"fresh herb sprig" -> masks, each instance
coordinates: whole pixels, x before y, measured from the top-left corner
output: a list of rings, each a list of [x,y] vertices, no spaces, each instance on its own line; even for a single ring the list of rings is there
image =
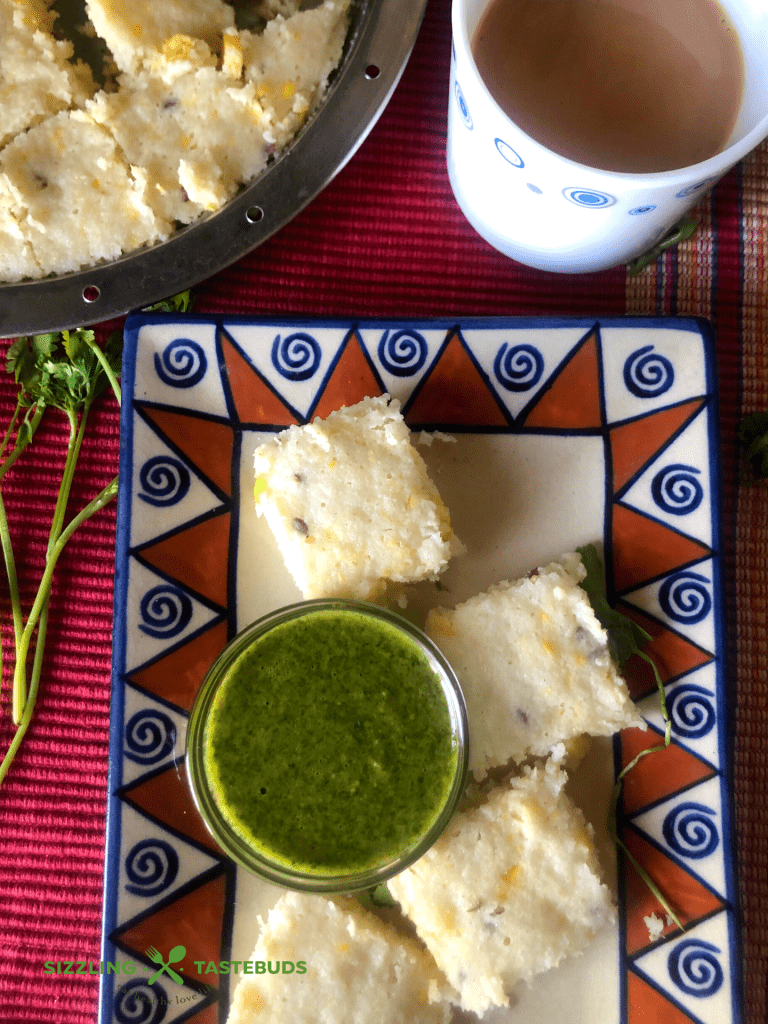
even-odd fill
[[[636,623],[608,603],[603,563],[594,545],[590,544],[578,549],[587,574],[580,584],[587,594],[596,616],[608,633],[608,649],[621,672],[631,656],[638,656],[651,666],[659,695],[661,711],[665,725],[663,742],[641,750],[621,771],[616,778],[609,805],[609,830],[613,841],[623,852],[670,918],[683,931],[683,926],[658,886],[628,848],[618,833],[617,810],[625,778],[644,757],[667,748],[671,741],[671,720],[667,709],[664,685],[654,660],[642,648],[653,638]]]
[[[115,497],[119,486],[117,476],[67,522],[67,508],[91,407],[100,394],[111,388],[119,404],[121,400],[120,377],[123,332],[115,331],[101,347],[92,329],[78,329],[19,338],[11,344],[6,357],[6,370],[12,374],[19,388],[15,409],[0,444],[0,538],[10,600],[15,654],[11,699],[11,711],[15,732],[0,765],[0,785],[4,779],[32,720],[41,679],[53,575],[60,556],[74,532]],[[69,428],[66,457],[49,531],[44,569],[31,607],[25,617],[20,595],[12,540],[2,495],[2,480],[31,444],[47,410],[56,409],[66,416]],[[187,291],[146,308],[153,311],[186,312],[192,305],[191,293]],[[2,674],[3,652],[0,637],[0,679]]]

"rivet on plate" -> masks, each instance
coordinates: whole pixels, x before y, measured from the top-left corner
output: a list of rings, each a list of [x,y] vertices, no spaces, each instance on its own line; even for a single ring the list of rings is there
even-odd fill
[[[85,302],[90,303],[96,302],[100,297],[101,293],[99,288],[95,285],[89,285],[84,288],[82,292],[82,297]]]
[[[378,78],[381,72],[380,68],[374,64],[369,64],[365,69],[365,77],[370,80]]]
[[[257,206],[252,206],[247,209],[246,214],[246,220],[250,223],[257,223],[263,219],[264,215],[263,209]]]

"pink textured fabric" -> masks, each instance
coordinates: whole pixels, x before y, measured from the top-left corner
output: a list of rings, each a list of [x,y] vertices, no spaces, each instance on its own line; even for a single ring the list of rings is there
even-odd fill
[[[693,239],[631,280],[622,269],[584,276],[558,276],[530,270],[503,258],[473,233],[452,198],[444,158],[450,46],[450,0],[430,0],[415,51],[385,113],[349,164],[302,214],[256,251],[196,289],[198,312],[352,315],[679,314],[707,316],[716,328],[720,366],[725,528],[732,670],[737,701],[735,787],[743,909],[746,1024],[766,1021],[766,969],[768,965],[768,819],[763,751],[767,729],[768,485],[740,484],[735,428],[743,413],[768,407],[768,347],[765,321],[768,293],[766,150],[761,149],[728,175],[700,205],[701,227]],[[0,1023],[92,1024],[96,1017],[98,978],[45,974],[45,961],[99,960],[106,801],[115,512],[111,505],[78,534],[61,561],[54,584],[48,655],[37,711],[26,741],[0,791]],[[64,422],[53,414],[35,442],[35,453],[4,480],[3,495],[16,542],[23,601],[28,605],[43,564],[47,526],[55,499],[54,481],[63,461]],[[95,408],[71,507],[88,501],[118,470],[119,411],[110,398]],[[9,743],[9,673],[6,665],[0,704],[0,744]],[[4,428],[13,407],[13,381],[0,372],[0,411]],[[5,581],[0,579],[0,613],[5,650],[12,638]]]

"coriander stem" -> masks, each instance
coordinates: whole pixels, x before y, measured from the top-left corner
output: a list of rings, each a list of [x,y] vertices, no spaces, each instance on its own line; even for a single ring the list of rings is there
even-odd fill
[[[29,692],[20,720],[8,749],[0,765],[0,783],[1,785],[6,775],[30,724],[34,710],[41,676],[43,650],[47,628],[49,598],[45,597],[40,616],[40,625]]]
[[[86,343],[90,347],[100,364],[114,392],[118,405],[121,405],[121,387],[101,347],[94,341],[90,341],[86,338]]]
[[[12,717],[14,724],[19,725],[27,697],[27,679],[26,664],[32,636],[40,611],[41,600],[50,590],[51,574],[47,574],[47,566],[50,560],[52,549],[60,535],[73,480],[76,464],[83,438],[90,401],[86,401],[80,419],[79,426],[76,412],[67,408],[66,413],[70,426],[70,433],[65,464],[56,504],[49,532],[49,539],[46,554],[46,572],[41,579],[33,606],[34,616],[31,611],[25,628],[16,641],[17,655],[14,671],[12,695]]]
[[[4,453],[14,429],[19,416],[20,411],[22,407],[20,401],[17,401],[16,407],[13,413],[7,429],[2,441],[0,444],[0,457]]]
[[[7,517],[2,494],[0,494],[0,537],[6,569],[12,611],[15,643],[18,644],[23,627],[23,620],[15,562]]]

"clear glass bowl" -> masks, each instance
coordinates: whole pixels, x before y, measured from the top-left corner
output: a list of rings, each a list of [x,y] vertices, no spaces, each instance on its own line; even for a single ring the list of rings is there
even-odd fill
[[[453,670],[439,650],[424,633],[400,615],[368,603],[344,599],[319,599],[289,606],[268,614],[243,630],[227,646],[208,672],[195,699],[188,726],[186,746],[188,775],[196,804],[209,830],[226,854],[238,864],[271,882],[288,888],[310,892],[348,892],[373,887],[385,881],[421,857],[445,830],[465,789],[468,765],[468,724],[464,698]],[[336,613],[361,615],[394,628],[400,641],[428,663],[442,689],[450,724],[450,743],[455,755],[452,774],[446,781],[443,801],[430,809],[430,819],[419,833],[411,836],[395,853],[391,851],[371,866],[334,871],[319,866],[316,870],[289,864],[284,854],[282,859],[260,846],[234,825],[211,776],[207,753],[207,736],[218,693],[238,659],[278,626],[289,621],[329,611]],[[296,706],[296,715],[302,715],[301,705]]]

